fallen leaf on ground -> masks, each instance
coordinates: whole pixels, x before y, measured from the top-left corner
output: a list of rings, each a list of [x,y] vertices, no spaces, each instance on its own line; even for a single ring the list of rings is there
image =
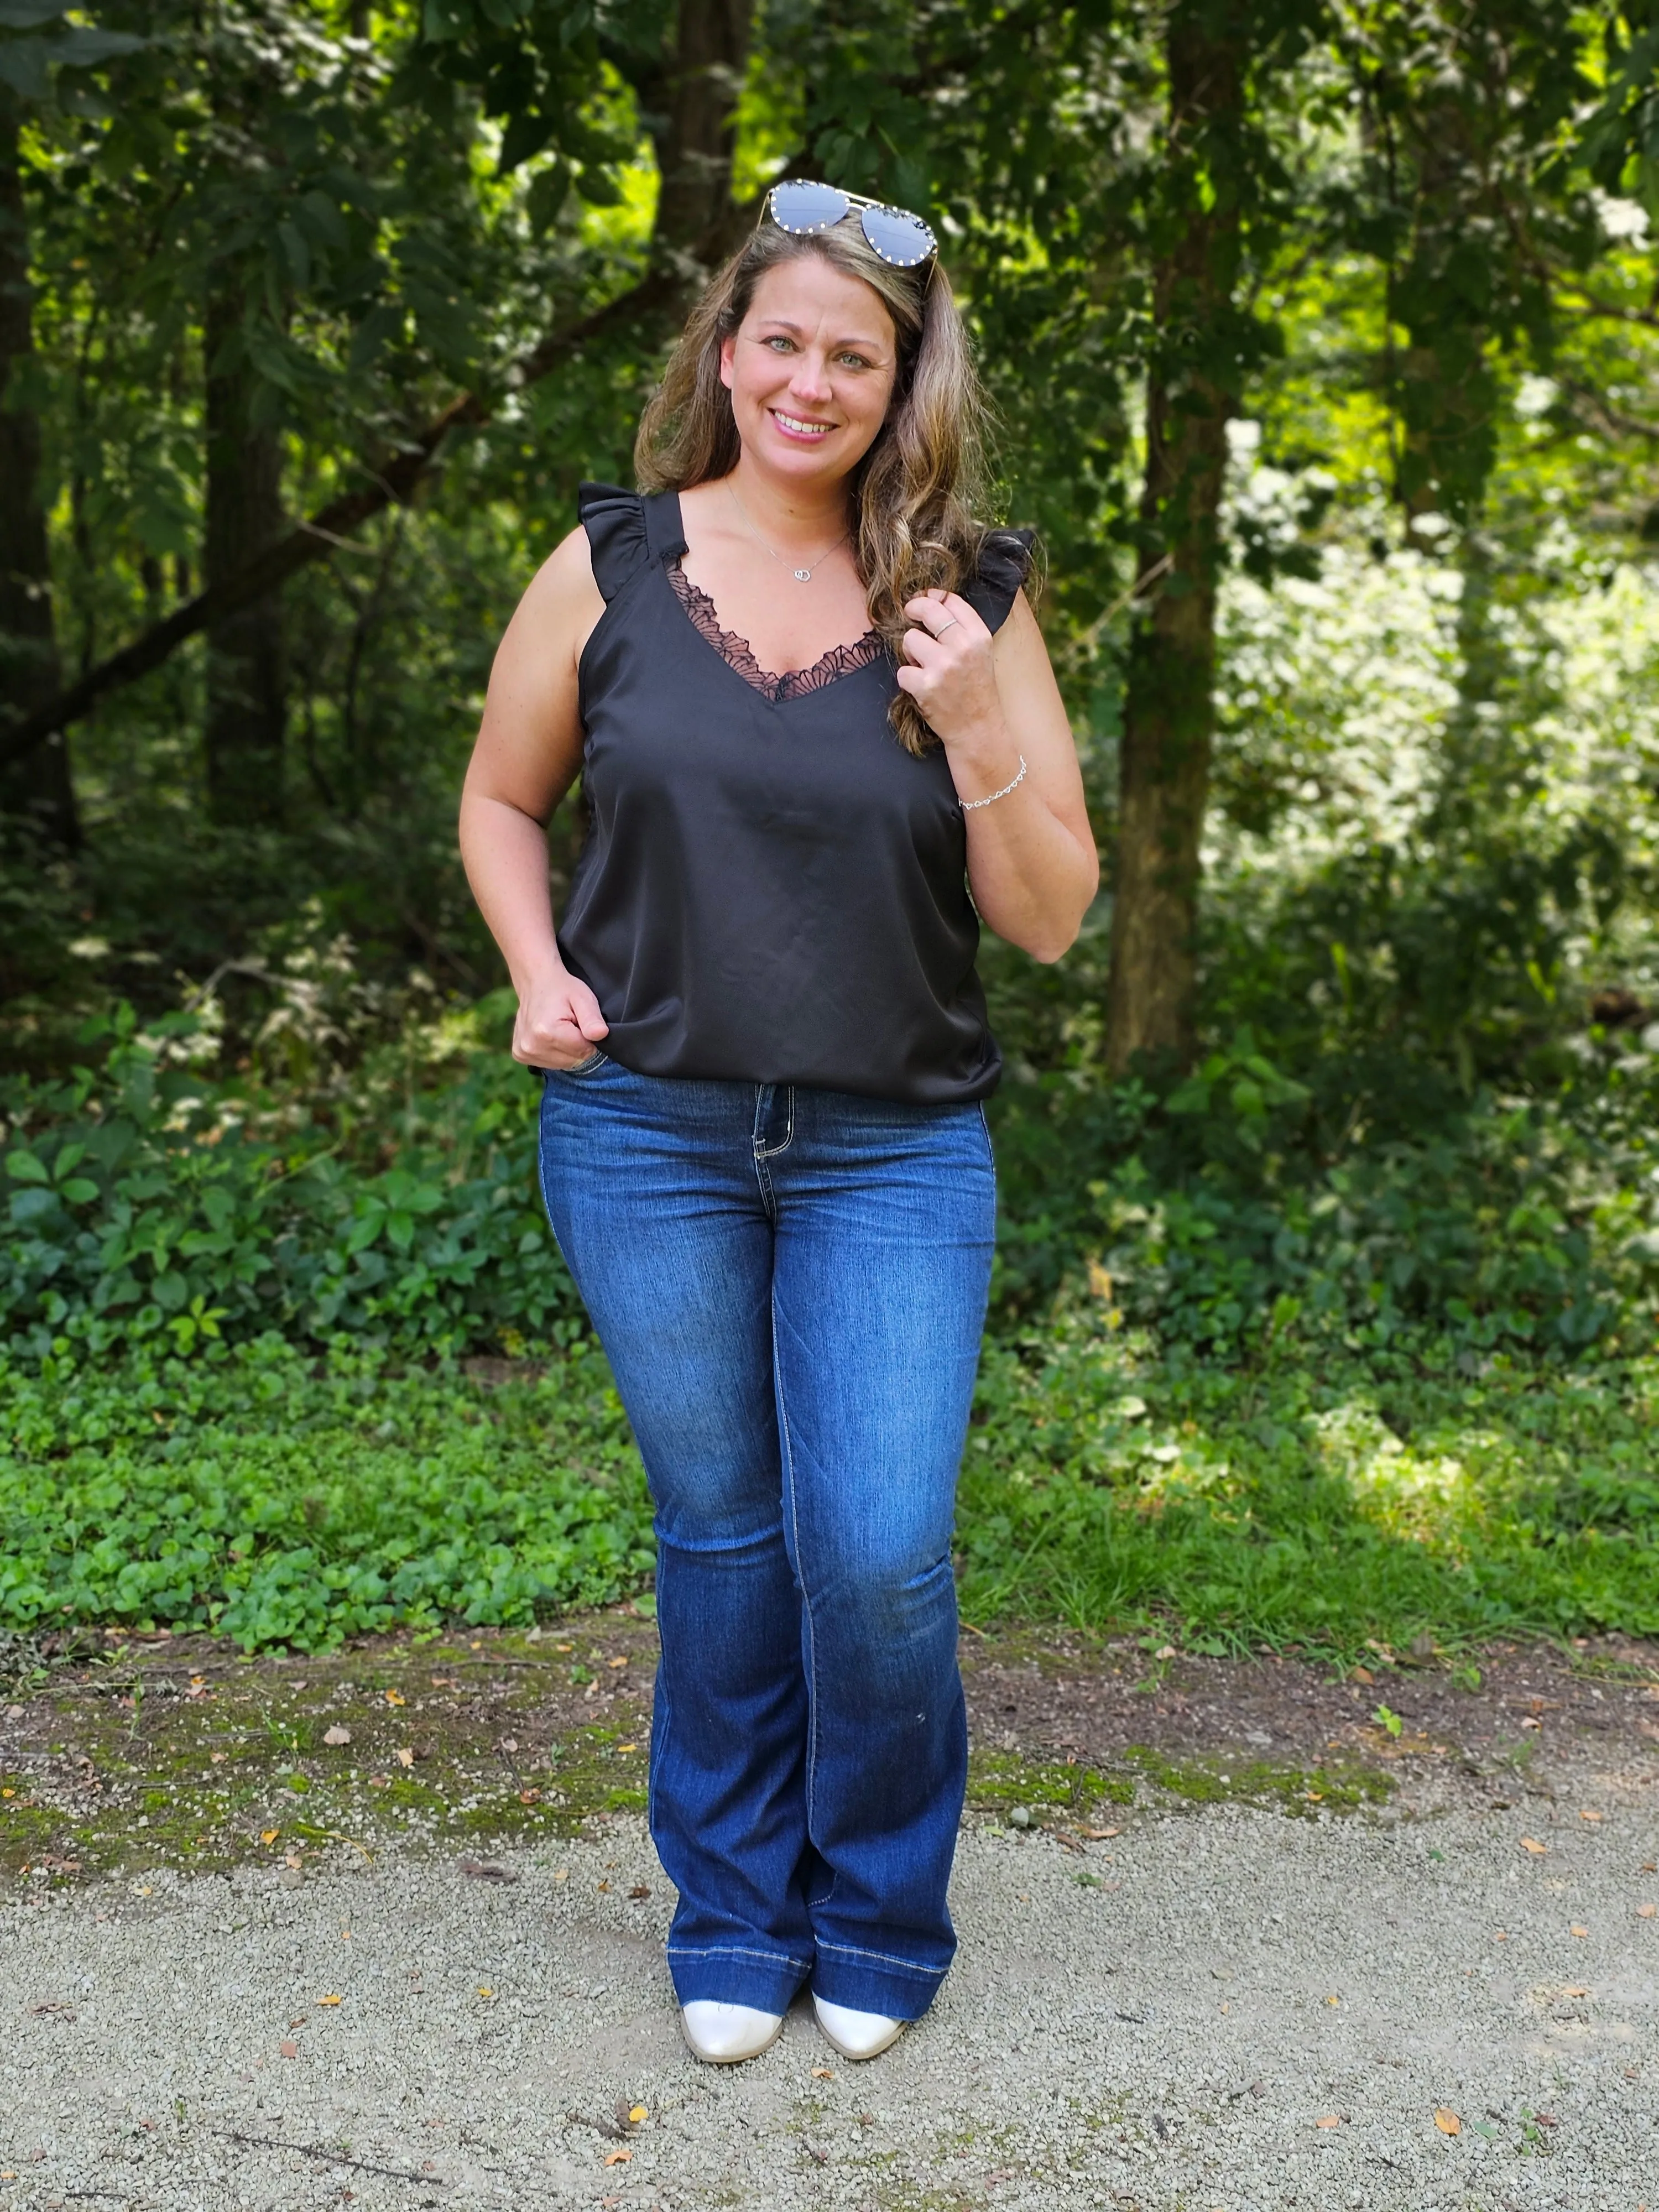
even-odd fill
[[[430,1676],[431,1686],[438,1688],[454,1689],[459,1687],[459,1681],[454,1678],[434,1675]]]
[[[1655,1917],[1659,1910],[1653,1902],[1644,1902],[1636,1908],[1638,1917],[1644,1918]]]
[[[325,1745],[336,1747],[349,1744],[351,1738],[350,1730],[343,1725],[337,1723],[329,1728],[325,1733],[323,1739]]]
[[[1521,1847],[1530,1854],[1535,1856],[1547,1855],[1547,1845],[1530,1837],[1522,1837],[1520,1840]]]
[[[1370,1685],[1375,1682],[1376,1678],[1372,1671],[1360,1664],[1352,1669],[1351,1678],[1363,1684]]]
[[[1342,2124],[1340,2116],[1333,2114],[1322,2117],[1316,2123],[1316,2127],[1326,2130],[1337,2128]]]
[[[1562,1988],[1561,1996],[1566,1998],[1585,1998],[1590,1994],[1588,1987],[1578,1985],[1571,1985]]]
[[[643,2105],[636,2105],[629,2109],[627,2117],[630,2124],[638,2125],[644,2122],[648,2117],[648,2108]]]
[[[339,2007],[343,2001],[338,1994],[331,1993],[321,1996],[318,2001],[319,2007]]]
[[[1598,1823],[1601,1822],[1604,1816],[1599,1810],[1581,1809],[1579,1817],[1587,1822]]]
[[[405,1705],[406,1699],[403,1693],[393,1688],[388,1688],[384,1693],[386,1703],[394,1707]]]
[[[283,2039],[279,2044],[279,2055],[285,2058],[294,2058],[298,2057],[299,2047],[296,2042],[291,2039]]]
[[[278,1840],[281,1832],[279,1829],[273,1828],[261,1832],[260,1840],[269,1846]]]
[[[1589,1936],[1589,1930],[1587,1926],[1581,1924],[1574,1923],[1570,1925],[1570,1934],[1575,1937],[1583,1938]]]
[[[836,2078],[832,2069],[821,2066],[811,2069],[811,2075],[813,2079],[830,2080]]]
[[[493,1997],[494,1994],[493,1989],[487,1985],[478,1985],[477,1994],[481,1998],[489,1999]]]
[[[1079,1831],[1087,1840],[1105,1840],[1118,1837],[1122,1832],[1119,1826],[1086,1827]]]
[[[467,1878],[500,1882],[515,1882],[520,1877],[516,1872],[492,1863],[485,1863],[469,1858],[460,1862],[459,1871]]]
[[[618,1744],[617,1748],[619,1753],[626,1753],[636,1752],[638,1748],[637,1742],[629,1741]]]
[[[1449,2108],[1440,2106],[1434,2114],[1436,2126],[1445,2135],[1455,2136],[1461,2133],[1462,2124],[1458,2115]]]
[[[540,1802],[542,1794],[538,1789],[531,1788],[520,1790],[518,1794],[519,1802],[527,1805],[532,1805]]]
[[[631,1899],[641,1900],[647,1899],[652,1895],[649,1887],[643,1884],[638,1884],[630,1888],[629,1895]]]
[[[415,1759],[415,1753],[410,1747],[404,1747],[398,1749],[396,1755],[398,1765],[406,1769],[412,1767]]]
[[[1173,1659],[1178,1656],[1176,1647],[1167,1644],[1157,1651],[1154,1656],[1158,1661],[1168,1661]]]
[[[612,1669],[618,1669],[625,1668],[629,1664],[629,1658],[626,1656],[613,1657],[608,1663]]]
[[[630,2161],[632,2154],[628,2148],[618,2148],[606,2154],[604,2162],[605,2166],[609,2167]]]

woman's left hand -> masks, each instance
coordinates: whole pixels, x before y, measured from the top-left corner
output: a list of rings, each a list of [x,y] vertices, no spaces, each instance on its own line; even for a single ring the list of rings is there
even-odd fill
[[[1003,714],[994,669],[994,636],[980,616],[960,594],[935,588],[907,601],[903,612],[914,626],[905,632],[902,645],[907,661],[897,668],[896,683],[916,701],[925,719],[945,743],[995,738],[1002,732]]]

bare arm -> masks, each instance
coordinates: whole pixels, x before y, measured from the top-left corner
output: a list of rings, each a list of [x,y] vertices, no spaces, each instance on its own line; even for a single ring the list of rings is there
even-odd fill
[[[560,1068],[579,1062],[608,1031],[592,991],[565,969],[556,944],[549,885],[545,824],[580,770],[582,751],[577,670],[581,649],[604,609],[593,580],[586,533],[578,528],[556,549],[526,592],[496,653],[481,726],[465,783],[460,813],[460,845],[467,876],[481,911],[506,961],[520,1002],[513,1046],[514,1057],[529,1065]]]
[[[1026,763],[1024,779],[1007,796],[966,812],[969,879],[975,905],[988,926],[1041,961],[1057,960],[1072,944],[1098,884],[1098,864],[1072,734],[1037,623],[1022,593],[994,636],[964,598],[935,590],[908,603],[905,611],[912,623],[897,680],[915,698],[942,739],[960,799],[971,802],[1003,789]]]

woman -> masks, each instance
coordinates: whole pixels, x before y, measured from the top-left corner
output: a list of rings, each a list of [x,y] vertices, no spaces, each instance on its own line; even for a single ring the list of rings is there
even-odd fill
[[[1097,886],[1097,863],[1068,726],[1036,622],[1021,593],[1030,536],[985,531],[970,514],[978,404],[961,324],[921,219],[817,185],[787,184],[699,303],[641,428],[635,466],[646,495],[585,485],[580,522],[531,583],[500,647],[461,809],[468,876],[519,994],[514,1054],[543,1073],[540,1175],[550,1221],[609,1358],[645,1461],[656,1511],[661,1652],[651,1750],[651,1832],[679,1896],[667,1951],[686,2037],[698,2057],[730,2063],[764,2050],[803,1982],[830,2042],[850,2059],[872,2057],[928,2008],[956,1945],[945,1898],[967,1770],[951,1550],[954,1495],[988,1288],[995,1183],[981,1105],[1000,1070],[973,965],[979,916],[1042,961],[1064,952]],[[556,939],[543,825],[580,771],[592,823]]]

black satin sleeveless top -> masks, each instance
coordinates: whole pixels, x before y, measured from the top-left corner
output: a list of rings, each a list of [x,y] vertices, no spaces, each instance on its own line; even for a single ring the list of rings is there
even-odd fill
[[[917,1103],[969,1103],[991,1092],[1001,1069],[974,965],[979,928],[967,890],[965,825],[942,750],[913,757],[886,720],[896,671],[877,635],[836,649],[812,669],[775,678],[759,669],[744,641],[720,629],[711,603],[679,571],[684,542],[678,497],[583,484],[579,506],[605,610],[583,650],[579,671],[589,827],[558,936],[563,960],[594,991],[609,1026],[605,1052],[637,1073],[799,1084]],[[964,595],[994,630],[1005,620],[1028,570],[1030,532],[995,532]]]

